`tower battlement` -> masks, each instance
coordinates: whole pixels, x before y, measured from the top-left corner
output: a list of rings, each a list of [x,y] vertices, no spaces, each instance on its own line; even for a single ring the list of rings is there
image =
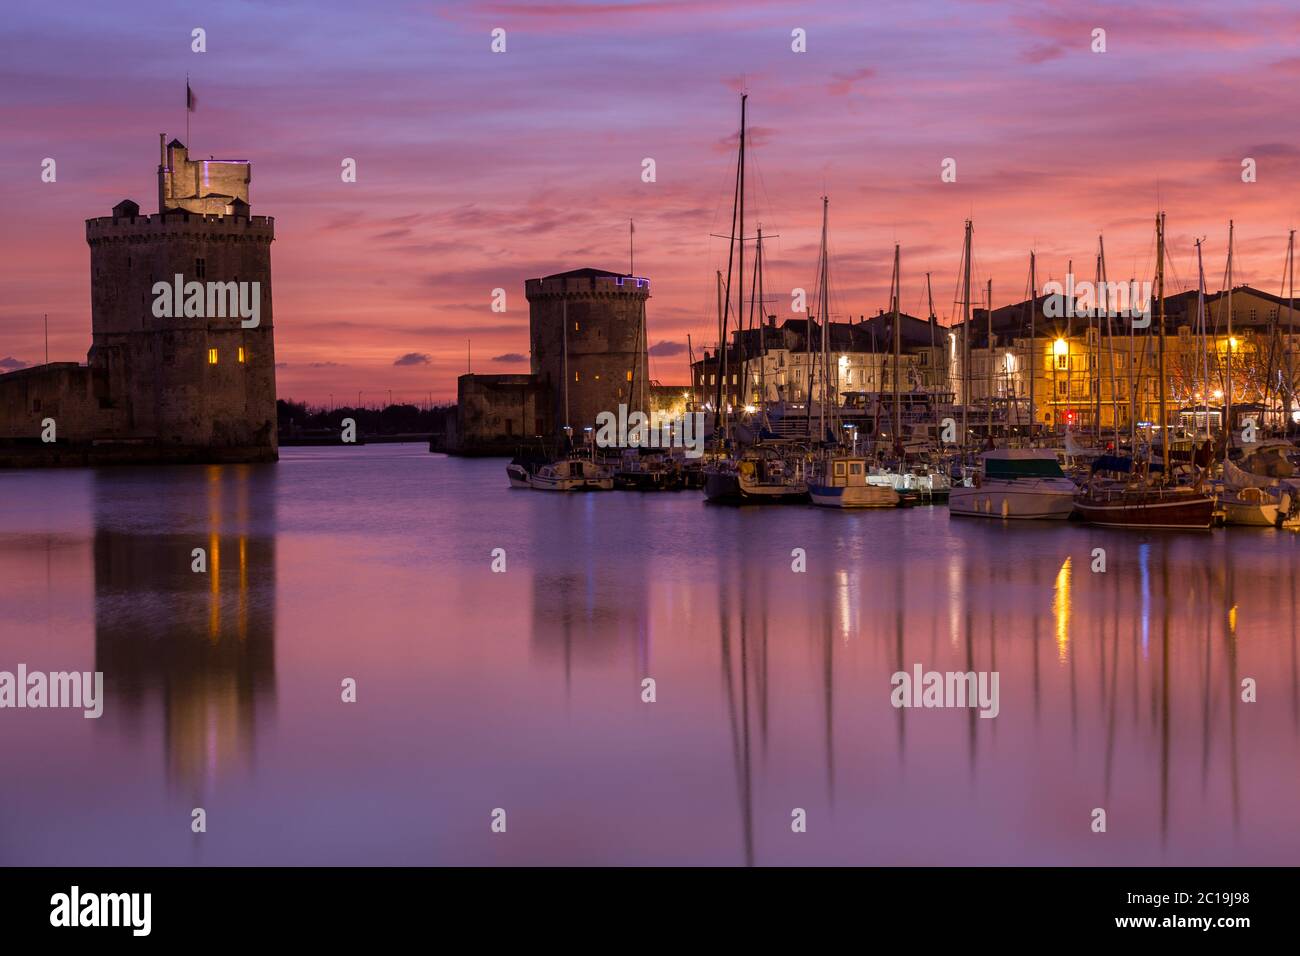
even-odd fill
[[[590,268],[548,277],[526,280],[525,287],[526,298],[531,301],[536,298],[560,296],[579,297],[608,296],[648,298],[650,282],[648,278],[601,272]]]
[[[169,212],[146,215],[97,217],[85,220],[87,241],[93,245],[98,242],[167,239],[172,237],[219,238],[269,242],[274,239],[274,217],[266,216],[197,214],[173,210]]]

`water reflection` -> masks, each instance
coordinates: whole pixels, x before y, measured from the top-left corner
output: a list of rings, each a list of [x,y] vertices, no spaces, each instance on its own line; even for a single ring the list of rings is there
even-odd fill
[[[169,781],[198,797],[230,769],[246,766],[255,749],[257,730],[273,707],[275,694],[275,557],[273,472],[251,466],[212,466],[205,469],[177,469],[163,496],[136,472],[101,470],[94,477],[95,668],[103,671],[112,708],[138,736],[141,725],[159,712]],[[192,571],[195,548],[206,549],[207,573]]]
[[[0,719],[0,741],[21,784],[6,809],[15,824],[0,843],[0,862],[186,863],[195,860],[183,807],[207,805],[224,821],[221,839],[203,843],[204,863],[467,864],[1284,864],[1300,852],[1293,807],[1300,796],[1300,673],[1296,630],[1299,535],[1243,531],[1145,536],[1079,527],[950,521],[942,508],[855,515],[809,509],[707,509],[695,494],[555,496],[501,489],[500,463],[441,459],[388,447],[289,454],[276,466],[0,476],[12,491],[0,500],[0,649],[11,662],[103,669],[109,698],[101,722],[25,712]],[[998,671],[1000,713],[890,706],[892,673]],[[491,838],[483,807],[509,806],[511,839]],[[358,676],[361,703],[339,703],[339,678]],[[1092,808],[1107,808],[1108,835],[1089,830]],[[189,571],[194,547],[208,550],[208,574]],[[489,571],[494,548],[508,550],[508,574]],[[657,679],[657,703],[641,702],[642,678]],[[1258,681],[1258,703],[1241,702],[1243,678]],[[807,833],[791,832],[794,809],[807,811]],[[806,572],[791,568],[793,548],[806,549]],[[1106,549],[1106,571],[1093,572],[1094,549]],[[68,788],[69,761],[88,785]]]

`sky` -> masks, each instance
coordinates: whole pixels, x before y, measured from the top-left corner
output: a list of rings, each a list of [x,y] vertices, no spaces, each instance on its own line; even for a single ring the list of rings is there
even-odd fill
[[[128,196],[154,212],[159,132],[185,140],[185,74],[199,99],[188,132],[193,156],[250,159],[252,212],[277,220],[272,252],[278,395],[310,402],[454,401],[457,374],[528,371],[526,279],[584,266],[627,272],[629,219],[635,222],[635,273],[652,279],[647,315],[652,377],[670,385],[687,381],[687,337],[697,353],[716,341],[714,271],[725,266],[735,157],[741,91],[749,93],[748,235],[762,223],[768,312],[789,318],[793,288],[814,288],[823,195],[829,198],[831,314],[840,319],[887,309],[894,242],[901,244],[903,310],[925,316],[927,271],[941,321],[954,313],[965,218],[974,220],[974,284],[992,280],[995,307],[1026,296],[1029,250],[1037,251],[1039,285],[1067,271],[1091,279],[1101,234],[1111,279],[1153,278],[1155,212],[1167,213],[1170,289],[1196,287],[1195,239],[1203,241],[1208,288],[1223,285],[1229,219],[1236,227],[1235,281],[1280,293],[1288,233],[1300,217],[1300,3],[1157,0],[1153,2],[793,2],[664,0],[551,3],[157,2],[79,0],[8,6],[0,38],[0,166],[0,371],[43,361],[42,315],[48,312],[50,360],[84,362],[90,339],[88,252],[83,224]],[[57,159],[57,182],[41,182],[44,158]],[[356,159],[357,182],[342,182],[342,159]],[[206,53],[192,52],[192,29],[206,30]],[[493,289],[506,289],[505,312],[492,311]],[[941,164],[955,159],[956,182],[941,181]],[[1256,182],[1241,181],[1245,158],[1255,159]],[[505,52],[492,52],[493,29],[505,30]],[[807,52],[794,52],[793,30],[804,30]],[[1105,30],[1105,52],[1093,52],[1095,29]],[[654,182],[643,181],[644,159],[654,159]]]

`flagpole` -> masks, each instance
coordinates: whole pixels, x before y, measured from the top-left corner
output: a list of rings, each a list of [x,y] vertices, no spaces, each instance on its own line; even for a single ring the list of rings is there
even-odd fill
[[[189,75],[187,72],[186,83],[186,106],[185,110],[186,114],[186,135],[185,144],[187,149],[191,146],[190,137],[190,131],[191,93],[189,79]]]

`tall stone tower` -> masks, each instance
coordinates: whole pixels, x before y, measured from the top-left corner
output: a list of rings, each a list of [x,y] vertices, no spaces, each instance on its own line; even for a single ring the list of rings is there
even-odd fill
[[[530,305],[531,369],[550,390],[557,432],[567,423],[573,428],[575,442],[582,442],[584,428],[593,426],[599,411],[617,412],[619,404],[626,404],[630,410],[650,410],[650,392],[644,332],[645,301],[649,298],[649,279],[586,268],[526,281],[526,295]]]
[[[250,214],[248,161],[190,160],[185,145],[176,140],[161,146],[158,174],[159,212],[142,217],[137,203],[124,199],[109,216],[86,221],[92,272],[92,341],[88,365],[108,371],[109,397],[125,437],[161,446],[199,448],[207,460],[269,461],[277,458],[275,369],[270,249],[274,236],[274,219]],[[178,275],[182,284],[199,283],[203,288],[202,303],[174,301],[167,315],[158,316],[156,283],[174,284]],[[259,305],[256,327],[233,306],[237,296]]]

